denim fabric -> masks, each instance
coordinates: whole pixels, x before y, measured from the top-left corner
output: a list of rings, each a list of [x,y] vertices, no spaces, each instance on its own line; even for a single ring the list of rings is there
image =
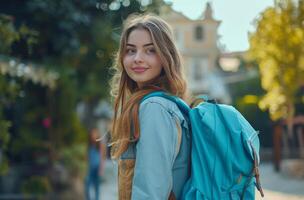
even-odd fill
[[[100,167],[96,167],[94,168],[90,168],[90,171],[89,169],[88,174],[85,180],[85,192],[86,200],[99,200],[100,186],[99,168]],[[92,195],[93,193],[94,195]],[[92,197],[94,196],[94,198]]]
[[[177,199],[180,199],[184,184],[189,177],[190,157],[190,134],[186,119],[184,117],[176,105],[176,104],[162,97],[152,97],[145,100],[141,103],[139,111],[140,129],[140,137],[137,143],[133,145],[130,145],[129,149],[121,156],[121,159],[136,159],[135,163],[132,187],[132,200],[155,200],[163,200],[168,199],[170,192],[173,191]],[[181,129],[181,135],[179,137],[177,124]]]

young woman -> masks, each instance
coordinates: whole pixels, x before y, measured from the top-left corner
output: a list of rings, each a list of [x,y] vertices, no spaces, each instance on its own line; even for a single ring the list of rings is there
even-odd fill
[[[125,22],[114,67],[116,71],[112,84],[112,93],[115,99],[115,113],[112,130],[112,157],[118,160],[118,174],[119,200],[155,200],[180,199],[183,186],[189,175],[190,142],[188,126],[186,120],[176,104],[162,97],[151,97],[143,100],[144,96],[156,90],[161,90],[184,99],[186,95],[186,83],[183,77],[182,67],[179,54],[173,41],[171,29],[167,23],[159,17],[150,15],[130,16]]]

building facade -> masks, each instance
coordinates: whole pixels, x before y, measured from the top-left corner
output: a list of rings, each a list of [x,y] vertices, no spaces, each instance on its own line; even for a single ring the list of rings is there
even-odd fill
[[[218,61],[221,53],[218,47],[218,38],[219,40],[218,29],[221,21],[214,19],[213,15],[213,11],[210,3],[207,3],[202,15],[197,20],[192,20],[185,16],[181,13],[174,10],[169,6],[165,6],[161,11],[161,17],[169,23],[173,29],[174,37],[177,46],[181,54],[185,68],[185,73],[187,78],[190,91],[194,94],[207,94],[222,101],[222,102],[229,103],[231,99],[226,89],[222,78],[218,76]]]

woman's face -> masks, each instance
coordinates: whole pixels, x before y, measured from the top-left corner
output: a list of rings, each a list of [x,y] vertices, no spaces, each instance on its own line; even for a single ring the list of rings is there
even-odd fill
[[[129,35],[127,40],[126,51],[124,52],[123,63],[124,68],[126,72],[131,79],[136,82],[139,88],[148,83],[160,75],[162,70],[162,65],[159,57],[157,54],[150,35],[148,31],[144,29],[134,29]]]

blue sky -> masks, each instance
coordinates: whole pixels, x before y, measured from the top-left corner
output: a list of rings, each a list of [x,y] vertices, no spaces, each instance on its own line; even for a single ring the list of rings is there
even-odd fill
[[[226,51],[241,51],[249,49],[248,36],[248,32],[251,32],[255,30],[255,26],[253,23],[256,18],[260,16],[258,15],[269,6],[273,6],[273,0],[210,0],[214,13],[214,18],[222,22],[219,28],[219,35],[221,36],[220,43],[225,46]],[[197,19],[202,13],[205,7],[207,0],[164,0],[167,2],[173,2],[173,9],[181,12],[185,15],[191,19]]]

